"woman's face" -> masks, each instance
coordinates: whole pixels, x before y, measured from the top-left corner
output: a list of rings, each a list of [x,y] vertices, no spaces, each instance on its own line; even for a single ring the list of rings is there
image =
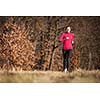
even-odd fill
[[[71,28],[69,27],[67,27],[67,32],[70,32],[71,30]]]

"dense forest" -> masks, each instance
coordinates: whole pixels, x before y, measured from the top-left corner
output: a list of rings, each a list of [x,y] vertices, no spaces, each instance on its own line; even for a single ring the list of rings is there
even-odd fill
[[[76,70],[80,68],[83,69],[89,70],[96,69],[100,69],[100,49],[99,51],[100,45],[100,17],[81,16],[19,16],[13,16],[5,17],[7,16],[3,17],[0,17],[0,70],[44,70],[61,71],[63,66],[62,63],[62,58],[63,60],[62,53],[62,45],[63,44],[58,41],[58,37],[64,32],[67,26],[70,26],[75,36],[74,38],[73,53],[71,60],[71,70]]]

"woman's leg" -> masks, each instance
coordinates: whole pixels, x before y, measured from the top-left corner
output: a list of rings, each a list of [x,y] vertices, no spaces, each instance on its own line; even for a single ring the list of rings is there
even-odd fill
[[[66,58],[67,62],[67,68],[69,71],[70,65],[70,59],[72,54],[72,50],[67,50],[67,55],[66,53],[67,59]]]
[[[63,53],[63,72],[67,67],[67,61],[66,57],[68,57],[66,55],[66,53],[67,55],[66,50],[63,49],[62,51]]]

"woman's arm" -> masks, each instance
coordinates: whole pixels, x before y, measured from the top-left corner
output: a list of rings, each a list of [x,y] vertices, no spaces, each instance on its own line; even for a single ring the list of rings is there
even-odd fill
[[[58,40],[61,42],[64,42],[65,38],[64,40],[64,33],[62,33],[59,38]]]
[[[72,44],[74,44],[74,34],[72,34]]]

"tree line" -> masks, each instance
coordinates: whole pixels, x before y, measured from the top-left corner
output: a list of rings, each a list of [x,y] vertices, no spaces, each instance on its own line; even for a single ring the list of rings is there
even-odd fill
[[[21,70],[48,70],[61,71],[63,66],[62,63],[62,45],[58,40],[59,35],[64,32],[67,26],[70,26],[72,29],[73,34],[74,32],[75,37],[74,42],[75,40],[73,51],[73,55],[71,61],[71,69],[74,70],[80,68],[88,70],[95,69],[99,69],[100,57],[100,52],[99,48],[100,44],[100,34],[99,36],[100,29],[99,24],[100,26],[100,17],[92,17],[86,16],[88,17],[78,16],[80,17],[74,16],[40,16],[24,16],[26,17],[20,16],[21,17],[15,16],[11,16],[7,17],[0,17],[0,69],[3,70],[14,70],[12,69]]]

